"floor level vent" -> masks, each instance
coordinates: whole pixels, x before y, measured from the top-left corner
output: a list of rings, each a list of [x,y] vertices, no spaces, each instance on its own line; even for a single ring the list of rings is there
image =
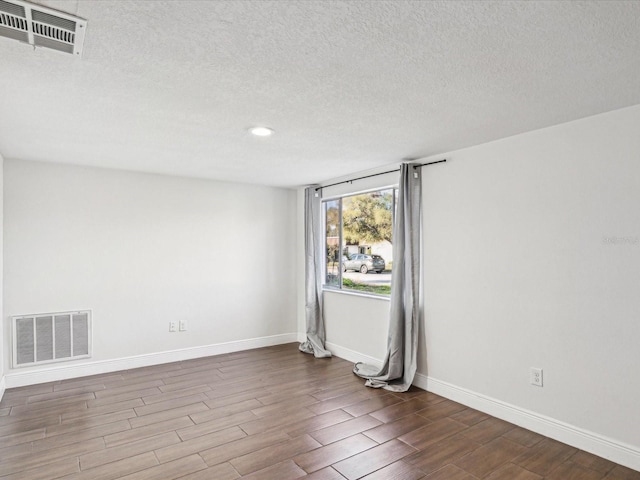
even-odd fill
[[[0,0],[0,35],[35,46],[44,47],[79,56],[81,56],[87,22],[83,19],[49,8],[27,2],[23,0]]]
[[[19,367],[91,357],[91,310],[80,311],[17,316],[12,317],[13,347],[13,367]]]

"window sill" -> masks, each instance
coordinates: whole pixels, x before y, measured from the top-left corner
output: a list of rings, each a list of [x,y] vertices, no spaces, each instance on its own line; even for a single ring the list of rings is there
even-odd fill
[[[328,292],[337,294],[342,295],[347,295],[368,298],[385,301],[390,301],[390,295],[379,295],[371,293],[348,290],[324,286],[322,287],[323,293]]]

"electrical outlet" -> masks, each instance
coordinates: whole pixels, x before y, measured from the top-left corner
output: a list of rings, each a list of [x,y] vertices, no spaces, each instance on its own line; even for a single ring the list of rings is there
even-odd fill
[[[180,320],[179,323],[179,331],[186,331],[187,329],[187,321],[185,320]]]
[[[169,332],[177,332],[178,330],[178,322],[174,321],[170,321],[169,324]]]
[[[537,368],[531,367],[530,372],[530,383],[535,386],[542,387],[543,385],[543,371],[541,368]]]

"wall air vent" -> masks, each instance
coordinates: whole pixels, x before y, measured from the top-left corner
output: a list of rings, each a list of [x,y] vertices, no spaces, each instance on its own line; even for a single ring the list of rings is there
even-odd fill
[[[13,366],[18,367],[72,360],[91,356],[91,310],[80,311],[29,315],[12,317]]]
[[[0,36],[24,42],[34,46],[49,48],[78,56],[82,55],[82,50],[87,22],[83,19],[39,5],[32,4],[22,0],[0,0]]]

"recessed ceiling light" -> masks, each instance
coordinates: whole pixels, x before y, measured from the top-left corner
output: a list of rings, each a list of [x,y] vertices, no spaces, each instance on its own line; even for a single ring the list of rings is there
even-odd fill
[[[266,127],[251,127],[253,128],[249,128],[249,132],[253,135],[255,136],[266,137],[271,136],[274,132],[275,131],[270,128]]]

